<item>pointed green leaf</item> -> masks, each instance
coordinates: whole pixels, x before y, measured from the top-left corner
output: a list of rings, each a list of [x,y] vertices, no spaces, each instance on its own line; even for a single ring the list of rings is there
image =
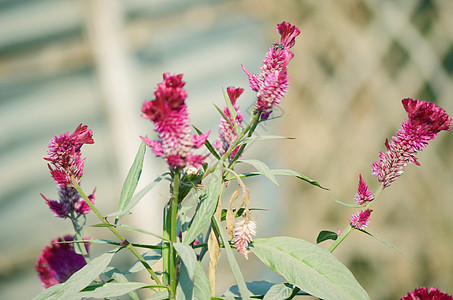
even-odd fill
[[[232,104],[228,94],[226,90],[224,89],[223,88],[224,99],[227,107],[230,113],[232,119],[234,123],[232,127],[235,131],[237,135],[239,135],[241,130],[238,125],[236,119],[237,115],[237,111],[234,108]]]
[[[136,155],[133,163],[128,173],[122,188],[120,199],[118,206],[118,211],[123,210],[128,204],[132,198],[138,183],[142,170],[143,166],[143,162],[146,149],[146,145],[143,141],[139,147],[139,149]]]
[[[217,160],[220,160],[221,157],[220,156],[216,150],[210,142],[206,138],[205,145],[206,147]],[[193,127],[200,136],[202,133],[199,129],[194,126]]]
[[[277,284],[273,285],[265,295],[263,299],[264,300],[283,300],[287,299],[292,295],[294,287],[291,285],[287,283],[279,283],[281,284]]]
[[[376,236],[364,230],[357,229],[360,231],[366,234],[371,236],[377,240],[390,247],[398,252],[405,258],[410,262],[414,264],[415,263],[400,250],[395,246],[384,240],[379,237]]]
[[[187,300],[201,300],[210,299],[210,289],[209,280],[207,276],[202,267],[201,262],[195,260],[195,270],[193,279],[190,279],[185,263],[181,265],[181,269],[178,286],[177,287],[177,295],[176,299]]]
[[[265,136],[248,137],[241,140],[238,144],[239,145],[246,143],[250,143],[258,141],[268,140],[283,139],[293,139],[295,138],[281,136],[273,135],[263,135]]]
[[[328,300],[357,299],[357,300],[370,299],[366,291],[362,288],[353,275],[334,255],[325,249],[300,239],[288,237],[276,237],[266,239],[262,238],[254,240],[250,249],[264,264],[284,277],[289,283],[294,285],[313,296]]]
[[[162,250],[151,249],[142,255],[143,259],[147,262],[149,266],[152,266],[158,261],[162,258]],[[125,274],[134,273],[144,270],[145,268],[142,263],[138,259],[128,270],[124,272]]]
[[[250,294],[247,288],[245,281],[238,264],[235,258],[233,253],[226,233],[221,225],[219,220],[216,215],[213,215],[213,221],[217,231],[224,245],[224,248],[226,252],[229,264],[234,276],[240,292],[241,299],[250,299]]]
[[[50,288],[45,290],[35,297],[34,300],[43,299],[77,299],[77,293],[86,287],[96,278],[103,272],[110,262],[117,250],[102,254],[91,261],[81,269],[75,273],[64,283],[56,285]]]
[[[338,238],[338,234],[335,232],[323,230],[323,231],[320,232],[317,238],[316,243],[318,244],[324,241],[329,240],[335,240]]]
[[[82,292],[78,293],[74,299],[91,298],[99,298],[116,297],[124,295],[143,287],[150,285],[146,283],[136,282],[111,282],[109,283],[105,283],[103,286],[99,287],[92,291]]]
[[[196,267],[197,259],[196,255],[193,249],[189,245],[181,243],[175,243],[174,246],[180,257],[185,266],[189,276],[190,280],[194,279]]]
[[[208,187],[206,191],[207,197],[202,199],[190,226],[189,228],[183,236],[183,243],[188,244],[192,243],[198,235],[202,233],[203,230],[207,228],[207,227],[211,221],[211,217],[215,211],[218,201],[218,199],[221,193],[223,188],[222,177],[222,165],[219,163],[214,171],[211,175]]]
[[[356,204],[351,204],[340,201],[335,199],[331,197],[330,198],[330,199],[337,203],[341,204],[341,205],[353,208],[358,208],[362,207],[362,205]]]
[[[154,300],[167,299],[169,296],[169,292],[167,291],[160,291],[162,292],[158,292],[154,294],[150,297],[145,300]]]
[[[246,163],[251,165],[255,167],[261,174],[265,176],[275,184],[278,186],[280,186],[279,185],[274,175],[267,165],[264,163],[258,160],[241,160],[238,162]]]

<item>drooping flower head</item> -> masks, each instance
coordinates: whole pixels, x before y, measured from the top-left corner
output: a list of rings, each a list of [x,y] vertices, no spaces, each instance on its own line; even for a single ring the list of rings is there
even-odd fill
[[[409,293],[401,298],[401,300],[453,300],[453,296],[447,294],[440,291],[436,288],[432,287],[429,288],[429,290],[425,287],[420,287]]]
[[[238,126],[242,129],[242,123],[244,116],[236,103],[237,98],[243,93],[244,89],[240,88],[228,87],[227,92],[231,103],[236,113],[235,121],[231,113],[227,107],[224,108],[223,112],[228,119],[228,120],[222,117],[220,121],[219,130],[219,140],[217,140],[215,145],[222,155],[225,154],[231,145],[237,138],[237,134],[235,130],[231,125],[234,125],[234,120]],[[237,146],[230,154],[230,158],[234,158],[234,157],[241,146]]]
[[[357,203],[361,205],[365,203],[365,202],[369,202],[373,200],[375,198],[372,196],[372,192],[368,187],[366,183],[362,178],[361,173],[359,176],[359,183],[357,192],[354,198]]]
[[[256,235],[256,224],[252,218],[247,214],[245,214],[242,219],[236,222],[234,230],[234,236],[235,246],[239,253],[241,253],[247,260],[248,258],[249,250],[247,250],[248,244],[252,241],[252,237]]]
[[[403,105],[408,114],[408,119],[404,121],[396,136],[393,136],[391,141],[386,140],[386,152],[380,152],[380,161],[372,163],[372,173],[377,176],[378,181],[386,188],[403,173],[403,168],[411,162],[420,166],[416,158],[416,153],[426,147],[429,141],[435,138],[438,133],[443,130],[449,130],[451,119],[445,111],[435,104],[408,98],[402,100]]]
[[[248,76],[249,80],[250,86],[257,94],[257,101],[255,107],[255,112],[262,111],[262,120],[267,119],[273,108],[279,104],[281,100],[287,92],[289,84],[287,72],[288,63],[292,59],[294,54],[288,50],[293,47],[295,43],[295,38],[300,34],[300,30],[296,27],[287,22],[283,22],[275,27],[281,36],[279,43],[275,43],[268,51],[265,56],[264,62],[259,75],[249,73],[243,65],[242,67]]]
[[[85,159],[81,159],[81,147],[85,144],[93,144],[92,130],[87,127],[80,124],[72,134],[66,133],[59,136],[55,136],[49,143],[48,156],[43,159],[49,161],[48,165],[51,175],[58,185],[59,197],[59,201],[54,200],[50,200],[42,194],[41,195],[45,200],[47,204],[57,217],[64,218],[70,217],[75,219],[82,215],[89,213],[90,209],[89,205],[83,200],[74,187],[71,178],[74,178],[79,184],[83,171]],[[94,198],[95,188],[92,194],[88,198],[94,203]]]
[[[163,76],[163,81],[159,83],[154,93],[154,100],[144,102],[142,108],[142,117],[150,120],[154,122],[156,131],[159,137],[159,141],[153,141],[145,137],[141,137],[146,144],[151,147],[156,156],[164,157],[171,168],[188,166],[190,165],[197,166],[200,164],[204,164],[204,160],[207,156],[191,153],[192,149],[200,148],[205,142],[210,131],[201,135],[191,135],[191,126],[185,101],[187,94],[183,87],[186,83],[182,80],[183,74],[173,75],[166,73]]]
[[[52,244],[44,248],[37,260],[36,270],[45,289],[48,288],[56,284],[63,283],[73,274],[87,264],[83,256],[75,252],[74,247],[72,243],[62,243],[60,244]],[[63,241],[69,242],[73,241],[73,236],[68,235],[63,238],[59,238],[52,240],[52,243],[65,242]],[[85,246],[88,252],[88,244],[85,244]]]
[[[358,213],[352,215],[350,219],[349,219],[351,226],[358,229],[363,230],[368,227],[368,224],[372,210],[368,209],[367,209],[363,211],[359,211]]]

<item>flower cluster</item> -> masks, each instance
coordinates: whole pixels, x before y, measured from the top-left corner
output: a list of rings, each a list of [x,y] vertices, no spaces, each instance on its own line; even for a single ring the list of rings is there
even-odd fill
[[[154,100],[144,102],[142,108],[142,117],[153,121],[155,125],[155,131],[158,133],[159,141],[153,141],[145,137],[141,137],[146,144],[151,147],[156,156],[165,158],[171,168],[190,166],[197,166],[204,163],[204,159],[208,156],[191,153],[192,149],[200,148],[205,142],[210,132],[200,135],[191,135],[191,126],[185,101],[187,94],[183,87],[186,83],[182,80],[183,74],[173,75],[166,73],[163,76],[163,81],[157,87],[154,93]]]
[[[407,113],[409,118],[404,121],[396,136],[393,136],[391,141],[386,140],[386,152],[380,152],[380,161],[372,163],[372,173],[377,176],[378,181],[386,188],[401,175],[405,166],[411,162],[419,166],[419,164],[415,156],[417,152],[422,150],[440,131],[445,130],[449,131],[451,119],[445,111],[435,104],[407,98],[402,100],[403,105]]]
[[[85,159],[81,159],[81,147],[85,144],[93,144],[92,131],[85,126],[80,124],[72,134],[66,133],[59,136],[55,136],[49,143],[48,156],[43,159],[49,161],[48,165],[51,175],[57,183],[59,192],[59,201],[54,200],[50,200],[42,194],[41,195],[45,200],[47,204],[57,217],[64,218],[77,218],[78,216],[87,214],[90,210],[89,206],[80,196],[72,184],[71,177],[78,182],[82,178]],[[96,188],[88,198],[93,202],[94,200],[94,195]]]
[[[359,211],[358,213],[351,215],[353,216],[349,219],[351,226],[352,226],[358,229],[363,230],[367,228],[370,217],[372,210],[368,209],[362,211]]]
[[[252,239],[252,236],[256,236],[256,224],[253,219],[248,216],[248,214],[245,214],[242,219],[236,222],[234,232],[234,236],[235,246],[238,252],[242,254],[247,260],[248,258],[249,251],[247,250],[248,246]]]
[[[233,126],[236,124],[242,129],[242,123],[244,116],[236,103],[237,98],[243,93],[244,89],[240,88],[228,87],[227,91],[229,99],[228,99],[231,103],[236,115],[234,121],[232,115],[228,107],[225,107],[223,111],[224,115],[229,119],[221,118],[219,126],[219,134],[220,138],[217,140],[215,145],[222,155],[225,154],[231,145],[237,138],[237,132]],[[234,158],[236,154],[239,149],[239,145],[230,153],[230,158]]]
[[[249,73],[243,65],[242,67],[248,76],[250,86],[257,94],[257,102],[255,106],[255,112],[262,111],[262,120],[267,119],[273,108],[278,105],[288,90],[289,80],[288,82],[287,67],[294,54],[288,50],[293,47],[295,43],[295,38],[300,34],[300,30],[296,27],[287,22],[283,22],[275,27],[281,36],[280,42],[273,45],[268,51],[265,56],[264,62],[259,75]]]
[[[425,287],[420,287],[409,293],[401,298],[401,300],[453,300],[453,296],[447,294],[440,291],[436,288],[432,287],[429,288],[429,290]]]
[[[87,264],[83,256],[75,252],[74,247],[72,243],[60,243],[63,242],[71,242],[74,240],[72,236],[68,235],[63,238],[53,239],[51,245],[44,248],[37,260],[36,269],[39,275],[41,281],[44,288],[48,288],[56,284],[63,283],[73,274]],[[88,252],[88,244],[85,244],[86,248]]]

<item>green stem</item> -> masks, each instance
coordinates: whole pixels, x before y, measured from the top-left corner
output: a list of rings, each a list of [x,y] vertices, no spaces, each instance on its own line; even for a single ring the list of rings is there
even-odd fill
[[[177,223],[178,201],[179,196],[180,174],[180,170],[176,170],[174,175],[173,188],[173,195],[171,199],[170,208],[170,242],[171,242],[169,254],[170,255],[169,260],[170,290],[170,299],[176,299],[177,274],[176,261],[176,252],[173,246],[177,241]]]
[[[112,233],[122,241],[122,245],[124,245],[128,250],[132,252],[135,257],[141,262],[147,271],[148,271],[152,278],[158,285],[162,285],[159,279],[155,273],[149,265],[131,244],[106,220],[89,199],[83,192],[75,179],[76,178],[71,178],[74,187],[80,195],[90,207],[92,211],[96,214],[103,224],[107,225],[107,226]]]
[[[83,241],[84,239],[83,228],[83,224],[81,227],[78,221],[78,217],[74,215],[74,211],[71,211],[71,215],[70,216],[72,224],[75,231],[75,240],[78,241]],[[84,258],[87,264],[89,263],[90,259],[84,243],[75,243],[74,246],[82,255]]]

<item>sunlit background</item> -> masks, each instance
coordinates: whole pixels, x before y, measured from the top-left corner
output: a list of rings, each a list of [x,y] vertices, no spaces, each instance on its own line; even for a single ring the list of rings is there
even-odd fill
[[[453,2],[440,0],[375,1],[263,0],[238,1],[216,0],[129,0],[125,1],[111,0],[0,0],[0,299],[29,299],[42,289],[34,269],[36,259],[41,251],[52,239],[73,232],[69,220],[55,219],[39,194],[55,199],[58,194],[44,161],[48,142],[53,136],[73,131],[81,122],[93,129],[95,144],[84,146],[82,153],[87,158],[82,186],[88,193],[96,186],[96,204],[104,215],[115,211],[122,182],[140,144],[139,135],[153,136],[153,125],[140,117],[142,102],[150,99],[164,72],[183,73],[189,96],[187,100],[192,123],[203,131],[212,130],[210,141],[216,140],[219,115],[213,105],[223,106],[222,89],[232,85],[247,89],[238,102],[248,115],[255,99],[240,64],[257,73],[266,51],[279,37],[274,25],[285,20],[299,27],[302,31],[293,50],[295,56],[289,66],[290,90],[277,113],[283,116],[259,128],[258,134],[275,134],[297,138],[278,142],[266,141],[254,144],[244,157],[261,159],[273,168],[290,168],[317,180],[330,190],[321,190],[296,179],[279,178],[280,188],[256,177],[245,182],[252,190],[251,206],[266,208],[267,212],[256,212],[259,237],[287,235],[315,242],[318,231],[344,229],[353,210],[335,203],[331,197],[352,204],[360,173],[374,191],[379,186],[369,167],[384,148],[385,139],[393,136],[406,116],[400,100],[410,97],[436,103],[453,115]],[[453,172],[453,138],[449,132],[443,132],[419,155],[421,166],[409,165],[404,174],[385,191],[374,206],[369,231],[397,247],[415,263],[410,262],[395,250],[364,234],[354,231],[334,253],[354,274],[373,299],[397,299],[418,286],[433,286],[453,294]],[[163,183],[138,205],[126,222],[157,233],[161,232],[161,211],[169,193]],[[253,257],[248,261],[237,255],[247,281],[257,280],[284,281],[268,271]],[[166,171],[165,163],[147,153],[142,185]],[[216,289],[219,295],[235,282],[223,259]],[[99,229],[86,228],[89,237],[114,239],[111,235]],[[122,267],[133,261],[126,253],[117,261]],[[133,235],[132,239],[152,244],[153,238]],[[106,249],[96,245],[92,247],[93,256]],[[92,225],[97,220],[90,215],[87,222]]]

